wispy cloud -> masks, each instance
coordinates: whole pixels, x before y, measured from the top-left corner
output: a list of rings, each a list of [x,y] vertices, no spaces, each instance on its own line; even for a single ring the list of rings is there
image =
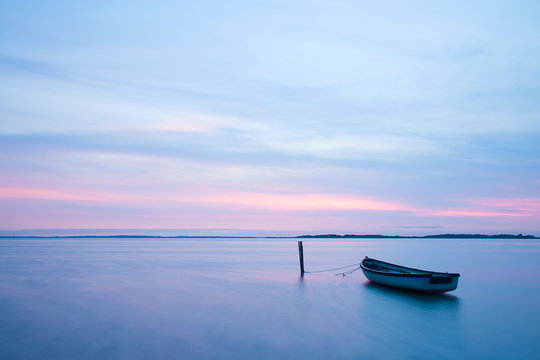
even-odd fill
[[[133,201],[132,197],[126,196],[122,196],[117,194],[100,192],[76,191],[63,190],[47,188],[28,188],[0,187],[0,199],[23,199],[46,200],[68,201],[83,202],[109,202],[128,203]]]
[[[476,198],[457,201],[461,205],[439,210],[429,210],[420,212],[419,215],[423,216],[448,217],[485,217],[489,218],[506,217],[523,217],[536,218],[540,221],[540,199],[536,198]]]
[[[472,217],[513,217],[526,216],[523,214],[517,213],[501,212],[477,211],[457,210],[443,210],[427,213],[428,216],[445,217],[465,217],[463,218]]]
[[[210,132],[226,128],[240,128],[243,121],[230,117],[191,112],[187,112],[183,113],[166,115],[161,118],[156,120],[154,124],[150,124],[148,130],[170,132]],[[139,130],[145,130],[144,128]]]
[[[372,199],[352,196],[331,194],[275,194],[242,192],[238,193],[233,192],[224,194],[214,193],[207,194],[203,193],[191,197],[191,201],[216,205],[225,206],[256,208],[263,208],[275,210],[292,211],[332,211],[336,210],[385,211],[402,211],[407,210],[407,206],[401,204]]]

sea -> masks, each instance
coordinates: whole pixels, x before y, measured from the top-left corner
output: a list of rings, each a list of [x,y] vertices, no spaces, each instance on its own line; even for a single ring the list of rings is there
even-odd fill
[[[297,238],[2,238],[0,242],[0,359],[371,359],[537,359],[540,351],[540,239],[303,239],[306,275],[300,276]],[[428,295],[391,289],[370,283],[359,269],[344,277],[341,273],[353,269],[366,256],[411,267],[446,272],[459,272],[461,276],[457,290],[443,295]],[[330,270],[349,265],[346,269]]]

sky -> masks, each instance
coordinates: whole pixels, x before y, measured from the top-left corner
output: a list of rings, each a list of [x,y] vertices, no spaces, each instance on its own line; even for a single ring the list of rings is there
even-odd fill
[[[0,234],[11,234],[21,230],[90,233],[146,232],[186,235],[289,235],[335,233],[420,235],[446,233],[523,234],[540,235],[540,23],[540,3],[536,1],[174,1],[0,1]]]

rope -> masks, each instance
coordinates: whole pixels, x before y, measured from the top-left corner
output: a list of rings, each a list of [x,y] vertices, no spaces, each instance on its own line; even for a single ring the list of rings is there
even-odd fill
[[[314,273],[327,272],[339,270],[349,268],[354,266],[358,266],[358,268],[354,269],[351,273],[360,268],[360,266],[359,268],[360,263],[356,263],[354,264],[353,264],[341,267],[329,269],[320,270],[312,271],[305,271],[305,273]],[[338,275],[342,275],[340,274],[335,274]],[[348,271],[347,272],[348,274]]]
[[[338,276],[340,275],[344,277],[349,275],[358,270],[362,268],[359,265],[357,268],[341,273],[339,273],[334,275]]]

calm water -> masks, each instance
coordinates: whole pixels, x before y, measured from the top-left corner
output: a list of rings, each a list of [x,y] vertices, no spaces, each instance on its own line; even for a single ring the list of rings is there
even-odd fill
[[[306,270],[316,270],[357,263],[366,255],[415,267],[462,273],[458,289],[449,295],[433,296],[396,291],[369,284],[360,270],[347,277],[334,276],[336,272],[308,274],[302,280],[299,276],[297,241],[293,239],[3,239],[0,243],[0,359],[280,359],[516,359],[537,358],[540,346],[540,240],[455,240],[369,239],[340,241],[304,240]]]

